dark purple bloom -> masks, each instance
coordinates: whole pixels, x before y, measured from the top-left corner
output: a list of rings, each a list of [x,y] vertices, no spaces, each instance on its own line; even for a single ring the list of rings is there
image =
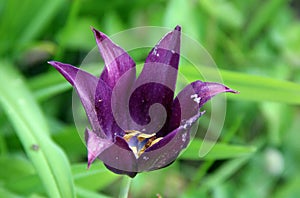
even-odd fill
[[[53,66],[66,78],[76,90],[84,107],[92,129],[86,129],[85,137],[88,150],[88,167],[97,158],[103,161],[107,168],[118,174],[126,174],[133,178],[138,172],[155,170],[168,166],[177,158],[179,154],[189,143],[191,127],[203,113],[199,111],[202,106],[215,95],[224,92],[237,93],[222,84],[198,81],[193,82],[187,86],[174,98],[180,53],[180,41],[181,29],[178,25],[174,30],[165,35],[150,52],[146,60],[141,74],[136,78],[135,62],[124,50],[115,44],[104,34],[94,29],[93,30],[100,53],[105,63],[105,68],[99,78],[92,75],[71,65],[54,61],[48,62]]]

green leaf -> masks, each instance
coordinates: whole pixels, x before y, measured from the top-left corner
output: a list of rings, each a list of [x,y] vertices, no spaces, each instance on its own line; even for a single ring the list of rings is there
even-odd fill
[[[248,42],[257,36],[257,35],[262,29],[266,27],[267,23],[273,19],[275,17],[273,16],[277,14],[282,7],[286,1],[282,0],[269,0],[262,3],[263,5],[258,6],[259,9],[257,9],[256,13],[252,14],[253,17],[250,22],[246,31],[243,36],[246,41]]]
[[[174,0],[172,1],[168,1],[168,4],[165,13],[163,24],[168,27],[172,27],[172,28],[179,24],[180,24],[183,30],[187,33],[195,38],[197,38],[201,37],[200,32],[202,26],[201,22],[202,22],[200,18],[196,15],[197,12],[196,7],[192,1],[179,0]]]
[[[291,198],[298,197],[300,192],[299,186],[300,184],[300,180],[299,175],[295,175],[295,177],[291,178],[277,188],[276,189],[273,197],[278,198],[284,197],[289,198]]]
[[[13,156],[10,155],[6,156],[0,157],[0,168],[1,166],[0,175],[0,180],[7,181],[14,179],[17,179],[27,175],[35,173],[35,171],[31,163],[27,160],[23,158],[18,156]]]
[[[43,185],[40,179],[37,174],[31,174],[33,175],[29,175],[17,178],[7,181],[6,180],[5,186],[7,189],[11,191],[16,193],[21,194],[27,197],[33,193],[36,194],[45,195],[46,193],[45,188],[43,188]]]
[[[246,146],[240,146],[232,145],[221,143],[216,143],[212,148],[207,154],[207,155],[202,158],[199,157],[199,148],[200,150],[202,143],[203,145],[203,140],[195,139],[194,139],[188,147],[180,157],[181,159],[196,160],[204,160],[202,159],[209,160],[216,160],[234,158],[245,156],[252,154],[256,151],[256,147]]]
[[[18,55],[19,52],[31,42],[39,36],[51,21],[60,11],[62,7],[66,2],[65,0],[46,0],[42,1],[30,0],[23,1],[13,0],[2,0],[0,4],[1,4],[0,9],[2,8],[4,10],[0,10],[0,31],[2,35],[0,39],[0,54],[5,53],[10,56]]]
[[[28,81],[28,85],[33,92],[33,94],[37,100],[42,101],[55,95],[66,91],[71,89],[71,85],[60,75],[55,71],[52,71],[47,73],[39,75],[39,76],[32,78]]]
[[[249,157],[245,157],[234,159],[231,160],[222,165],[217,171],[212,174],[211,174],[206,178],[204,179],[203,183],[203,187],[206,188],[212,189],[216,186],[218,186],[223,183],[231,176],[239,170],[243,165],[249,161],[250,157],[248,156]]]
[[[35,11],[35,15],[28,24],[27,23],[24,30],[22,30],[22,34],[20,34],[19,41],[18,45],[21,46],[34,39],[40,34],[43,29],[44,28],[49,24],[52,18],[56,16],[56,15],[60,10],[60,8],[64,5],[66,1],[64,0],[47,0],[42,3],[40,7],[37,8],[37,10],[32,10],[30,11]],[[33,5],[37,2],[33,1],[32,3]]]
[[[91,169],[87,169],[87,164],[86,163],[82,164],[72,165],[72,171],[73,173],[76,186],[78,186],[85,189],[92,190],[100,190],[110,184],[117,179],[121,177],[120,176],[113,173],[108,170],[103,164],[104,163],[93,163],[90,168]]]
[[[26,84],[21,75],[14,69],[12,64],[2,61],[0,65],[1,70],[0,75],[0,103],[14,127],[17,134],[28,156],[32,162],[42,182],[47,193],[51,197],[75,197],[75,193],[73,183],[70,166],[68,161],[63,151],[53,142],[49,136],[49,131],[44,116],[34,98],[26,86]]]
[[[8,191],[8,190],[1,187],[0,188],[0,197],[11,198],[22,198],[22,196],[20,196],[16,194],[15,194],[12,192]]]
[[[90,191],[80,187],[76,186],[76,192],[78,196],[78,198],[85,198],[89,197],[98,198],[109,198],[108,196],[101,194],[97,192],[97,193],[93,191]]]
[[[275,79],[271,78],[240,73],[223,70],[218,71],[212,68],[206,67],[202,67],[200,68],[201,73],[191,66],[192,65],[183,65],[180,70],[187,79],[192,82],[193,81],[201,79],[201,74],[202,72],[208,78],[212,81],[218,81],[219,75],[221,75],[223,79],[225,85],[240,92],[240,94],[226,94],[230,99],[241,100],[246,100],[262,102],[263,101],[269,101],[280,102],[290,104],[300,104],[300,85],[292,82],[280,80]]]
[[[233,2],[228,1],[212,0],[199,0],[199,3],[201,7],[211,15],[218,19],[221,23],[230,27],[236,28],[240,28],[243,23],[243,17],[241,12],[235,7]]]

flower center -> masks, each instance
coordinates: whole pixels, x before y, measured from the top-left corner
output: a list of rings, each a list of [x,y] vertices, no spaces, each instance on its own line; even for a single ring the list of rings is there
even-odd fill
[[[133,152],[136,158],[137,158],[148,148],[159,142],[162,138],[163,137],[157,138],[155,133],[151,134],[146,134],[139,131],[133,130],[126,130],[125,133],[126,133],[123,138],[127,141],[129,146]]]

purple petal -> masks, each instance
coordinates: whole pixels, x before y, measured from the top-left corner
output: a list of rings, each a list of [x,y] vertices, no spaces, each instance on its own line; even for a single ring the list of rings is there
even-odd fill
[[[137,162],[135,157],[132,151],[129,147],[127,143],[123,138],[116,136],[114,144],[102,152],[98,157],[109,169],[118,174],[127,174],[130,176],[134,174],[132,173],[137,173]]]
[[[121,130],[114,120],[111,108],[111,89],[101,80],[90,74],[75,67],[71,65],[66,64],[53,61],[48,63],[52,65],[75,87],[88,117],[93,130],[99,137],[103,138],[107,138],[112,141],[114,137],[114,134],[123,134],[123,130]]]
[[[55,67],[70,83],[76,90],[78,94],[83,105],[92,127],[93,131],[97,131],[99,137],[105,138],[106,136],[102,130],[102,129],[99,124],[97,116],[95,109],[95,105],[94,100],[96,88],[98,82],[98,78],[86,72],[81,70],[78,68],[71,65],[58,62],[54,61],[47,62]]]
[[[147,171],[159,169],[164,167],[170,164],[177,158],[180,153],[188,144],[190,140],[190,130],[192,126],[198,119],[202,114],[201,112],[197,112],[199,113],[188,120],[182,123],[183,124],[174,130],[157,143],[150,147],[139,157],[138,162],[138,170],[139,172],[143,171]]]
[[[137,174],[137,172],[133,172],[117,169],[112,167],[106,164],[103,164],[107,167],[106,168],[113,172],[117,174],[126,175],[127,175],[132,178],[134,178]]]
[[[120,78],[123,74],[129,71],[132,73],[130,78],[128,78],[128,84],[131,84],[135,79],[135,63],[131,57],[120,47],[115,44],[103,33],[93,28],[92,28],[100,52],[103,59],[105,63],[105,68],[102,74],[101,74],[100,78],[112,88],[114,87]]]
[[[85,133],[85,137],[87,146],[88,154],[88,167],[90,167],[91,163],[105,150],[113,144],[114,143],[109,140],[105,139],[99,137],[95,132],[91,131],[88,129],[86,129]]]
[[[88,153],[88,169],[91,164],[96,158],[100,158],[104,163],[107,168],[113,172],[119,174],[125,174],[131,177],[133,177],[137,174],[136,169],[130,167],[137,167],[134,165],[136,162],[135,158],[129,159],[128,158],[132,153],[126,142],[120,137],[116,137],[115,144],[109,140],[98,137],[96,133],[86,128],[85,136],[87,145]],[[120,158],[119,160],[119,156],[121,156]]]
[[[178,66],[180,54],[180,44],[181,28],[180,26],[176,26],[174,30],[163,37],[155,47],[151,50],[146,59],[145,63],[150,63],[148,62],[156,63],[160,63],[172,66],[176,69],[178,69]]]
[[[173,91],[167,87],[163,85],[154,83],[147,83],[137,88],[132,94],[130,98],[129,105],[130,114],[133,121],[137,123],[139,126],[132,129],[140,131],[150,134],[155,133],[159,131],[165,123],[168,116],[171,112],[171,106],[173,99]]]
[[[183,89],[174,100],[172,108],[172,116],[169,123],[169,131],[173,130],[179,126],[182,120],[186,120],[195,115],[204,104],[209,100],[216,95],[220,93],[226,92],[239,93],[221,84],[217,83],[209,82],[195,81]]]
[[[112,141],[113,141],[115,136],[117,135],[121,135],[121,137],[124,133],[124,131],[120,128],[118,124],[117,124],[112,111],[112,106],[111,102],[112,92],[110,88],[100,79],[99,78],[98,84],[96,89],[95,100],[95,108],[98,120],[100,125],[108,138]]]
[[[171,114],[171,106],[173,99],[177,76],[180,50],[180,41],[181,29],[178,25],[174,30],[161,39],[161,41],[152,49],[147,58],[143,69],[135,84],[129,103],[129,107],[132,118],[137,123],[142,126],[148,124],[148,126],[145,133],[155,133],[163,127],[164,122]],[[150,119],[149,110],[150,106],[156,103],[163,105],[153,109],[153,115]],[[148,131],[147,129],[152,129],[152,131]],[[134,129],[138,131],[142,129]]]

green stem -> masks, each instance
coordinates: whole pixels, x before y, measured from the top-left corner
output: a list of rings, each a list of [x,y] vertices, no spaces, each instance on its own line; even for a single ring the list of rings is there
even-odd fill
[[[132,178],[128,177],[129,176],[124,176],[123,179],[121,186],[119,197],[120,198],[127,198],[129,193],[130,186],[131,184]]]

